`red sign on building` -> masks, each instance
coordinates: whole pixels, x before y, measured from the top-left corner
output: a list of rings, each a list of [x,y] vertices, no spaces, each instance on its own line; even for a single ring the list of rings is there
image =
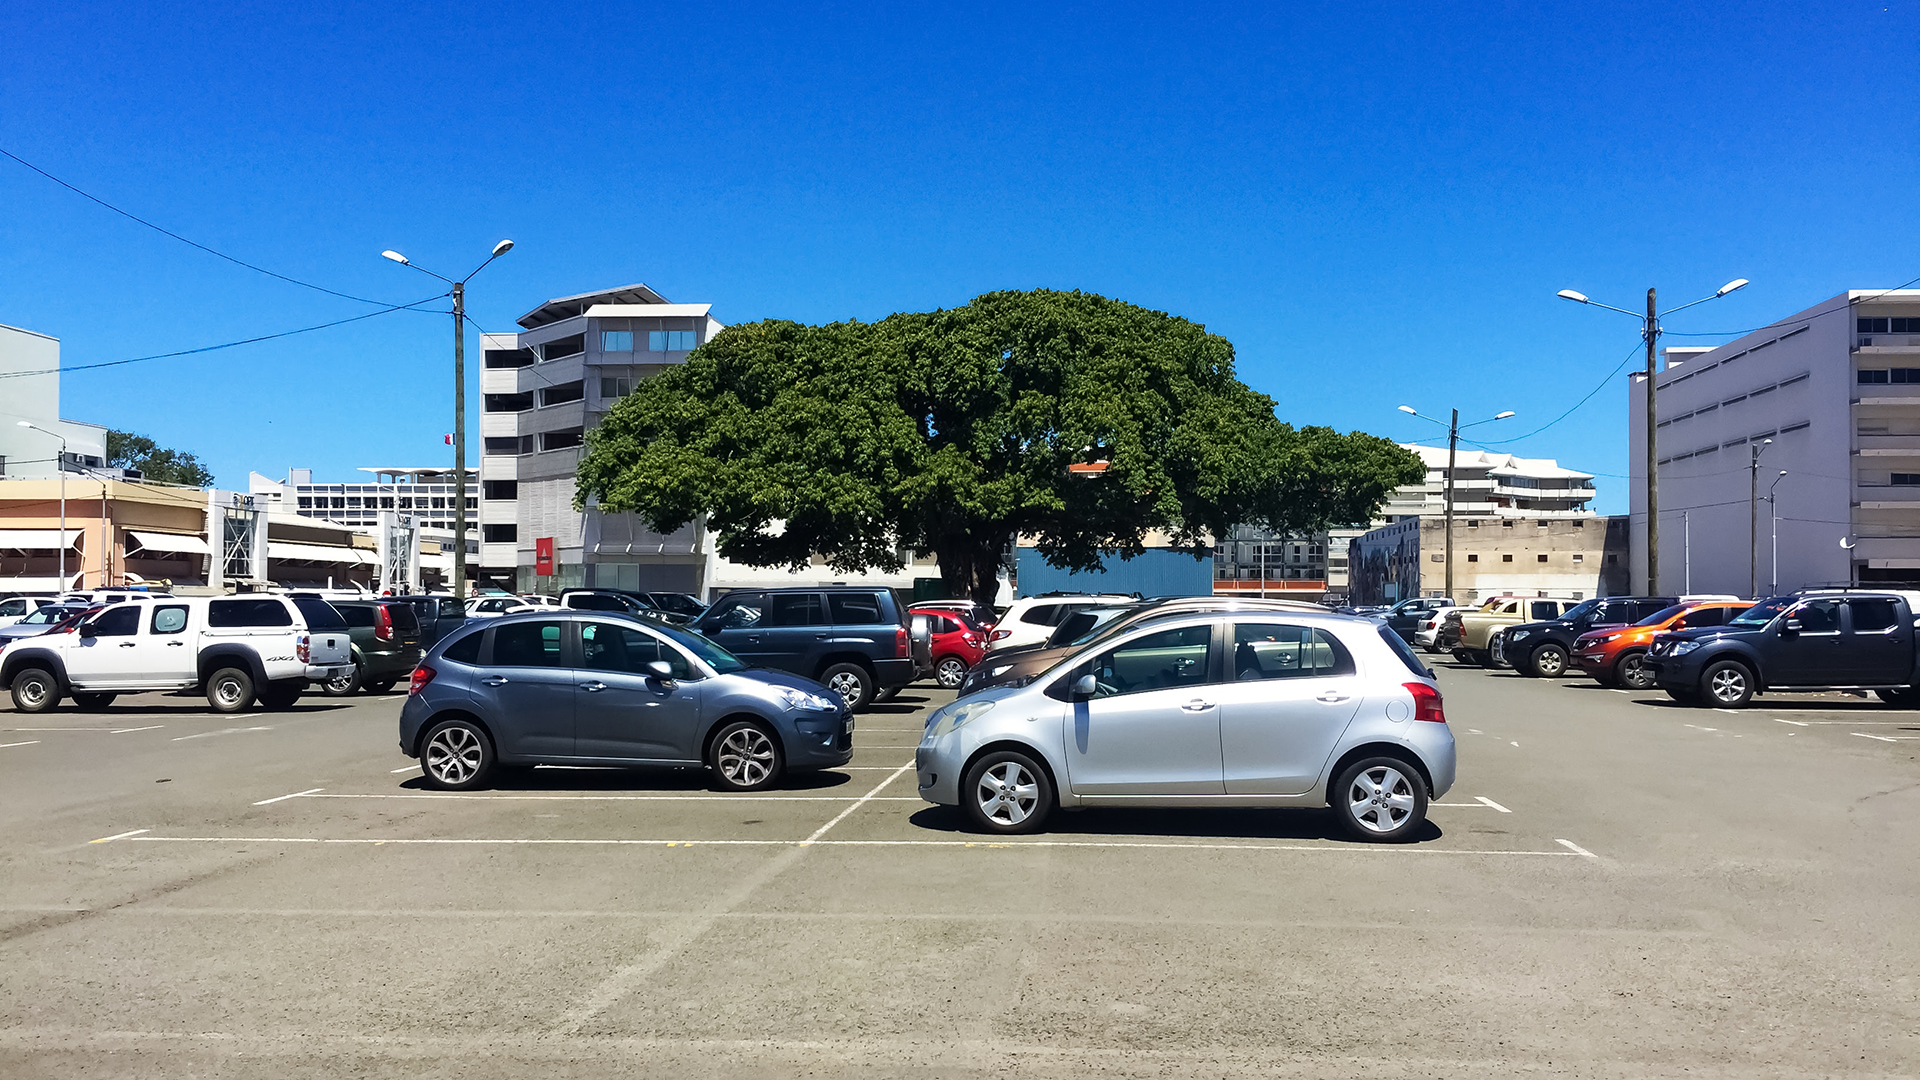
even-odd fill
[[[536,538],[535,545],[535,571],[537,576],[554,576],[554,539],[550,537]]]

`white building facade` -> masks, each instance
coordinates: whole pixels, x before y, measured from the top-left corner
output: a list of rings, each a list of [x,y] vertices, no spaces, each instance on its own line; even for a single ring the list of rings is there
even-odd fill
[[[1843,293],[1727,344],[1709,349],[1668,348],[1656,381],[1662,590],[1751,594],[1830,584],[1920,582],[1920,290],[1858,291]],[[1634,583],[1645,583],[1645,375],[1631,380],[1628,404]]]
[[[65,438],[65,471],[100,470],[106,468],[106,427],[60,418],[60,344],[57,338],[0,323],[0,392],[0,478],[41,479],[60,475],[61,438]],[[19,426],[23,420],[42,430]]]
[[[1593,475],[1563,468],[1554,459],[1535,459],[1460,447],[1454,455],[1454,511],[1456,517],[1519,518],[1572,518],[1593,516],[1587,506],[1594,496]],[[1381,512],[1384,521],[1396,521],[1406,516],[1433,517],[1445,515],[1448,448],[1403,443],[1404,447],[1420,457],[1428,472],[1425,481],[1397,488]]]

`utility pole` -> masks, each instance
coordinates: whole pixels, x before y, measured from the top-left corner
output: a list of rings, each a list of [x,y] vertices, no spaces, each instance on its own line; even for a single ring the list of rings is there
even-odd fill
[[[1454,507],[1455,471],[1459,428],[1458,411],[1456,407],[1451,412],[1449,435],[1449,453],[1447,471],[1445,479],[1445,512],[1444,563],[1445,596],[1450,599],[1454,596]]]
[[[1760,458],[1766,447],[1771,445],[1772,441],[1769,437],[1757,445],[1750,444],[1751,459],[1750,464],[1750,512],[1749,516],[1750,534],[1750,595],[1756,599],[1760,599],[1757,586],[1757,477]]]
[[[1646,348],[1645,452],[1647,524],[1647,590],[1649,595],[1659,595],[1658,488],[1657,474],[1656,397],[1656,340],[1660,333],[1656,305],[1656,290],[1650,287],[1647,292],[1646,314],[1643,332]]]
[[[452,593],[456,600],[464,601],[466,572],[466,475],[465,468],[466,446],[464,342],[464,281],[453,283],[451,289],[453,318],[455,370],[454,377],[456,410],[454,447],[455,469],[455,501]]]
[[[1779,483],[1787,474],[1787,470],[1781,470],[1770,488],[1767,498],[1770,510],[1770,556],[1771,560],[1770,595],[1778,595],[1777,506],[1777,497],[1775,491]]]
[[[1691,577],[1690,524],[1689,511],[1683,508],[1683,539],[1684,593],[1692,595]]]

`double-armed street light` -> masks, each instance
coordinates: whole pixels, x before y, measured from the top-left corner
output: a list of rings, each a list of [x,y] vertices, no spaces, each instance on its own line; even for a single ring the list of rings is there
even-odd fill
[[[1449,452],[1445,484],[1445,512],[1444,563],[1445,595],[1451,600],[1454,595],[1453,520],[1454,510],[1454,479],[1459,431],[1464,429],[1509,418],[1516,414],[1512,411],[1504,411],[1486,419],[1463,425],[1459,423],[1457,408],[1452,410],[1450,422],[1424,415],[1409,405],[1400,405],[1397,410],[1431,422],[1445,424],[1449,430],[1448,448]]]
[[[1729,281],[1710,296],[1660,312],[1656,311],[1656,289],[1648,288],[1645,314],[1593,301],[1587,295],[1571,289],[1560,290],[1556,295],[1565,299],[1626,314],[1643,321],[1642,334],[1646,349],[1646,372],[1645,434],[1647,525],[1647,593],[1658,594],[1658,517],[1656,439],[1656,341],[1662,331],[1659,320],[1667,315],[1725,296],[1749,284],[1748,278]]]
[[[67,442],[65,436],[23,419],[17,422],[17,426],[34,430],[58,439],[60,443],[60,455],[58,463],[59,479],[59,529],[56,543],[59,550],[59,584],[57,588],[60,593],[66,592],[70,585],[65,575],[65,556],[67,551],[65,477],[66,472]],[[103,575],[101,585],[107,584]]]
[[[1769,493],[1766,497],[1770,511],[1770,534],[1771,578],[1769,595],[1778,595],[1777,500],[1775,493],[1779,483],[1789,474],[1785,469],[1779,471],[1769,489]]]
[[[493,261],[511,250],[515,244],[509,239],[503,239],[494,246],[487,260],[459,280],[450,279],[419,266],[397,251],[387,249],[381,253],[384,258],[435,277],[450,285],[455,334],[454,345],[455,377],[455,469],[454,550],[452,592],[457,599],[465,600],[467,515],[466,454],[466,408],[464,354],[464,290],[466,283]]]

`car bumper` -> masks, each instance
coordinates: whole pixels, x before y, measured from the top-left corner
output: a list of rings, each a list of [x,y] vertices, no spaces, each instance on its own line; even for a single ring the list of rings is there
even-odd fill
[[[1690,662],[1688,657],[1677,658],[1670,655],[1657,658],[1650,657],[1644,661],[1645,667],[1653,673],[1656,685],[1663,689],[1694,691],[1699,689],[1702,665],[1698,662]]]
[[[852,738],[855,722],[852,713],[843,711],[838,716],[794,720],[794,731],[785,748],[787,767],[801,770],[838,767],[850,761],[853,753]]]
[[[310,664],[305,666],[305,677],[307,681],[316,683],[324,682],[341,675],[351,673],[355,667],[352,662],[326,665]]]
[[[916,751],[915,767],[918,793],[923,800],[939,805],[959,805],[959,771],[965,760],[965,753],[959,739],[950,734],[941,738],[923,741]]]

